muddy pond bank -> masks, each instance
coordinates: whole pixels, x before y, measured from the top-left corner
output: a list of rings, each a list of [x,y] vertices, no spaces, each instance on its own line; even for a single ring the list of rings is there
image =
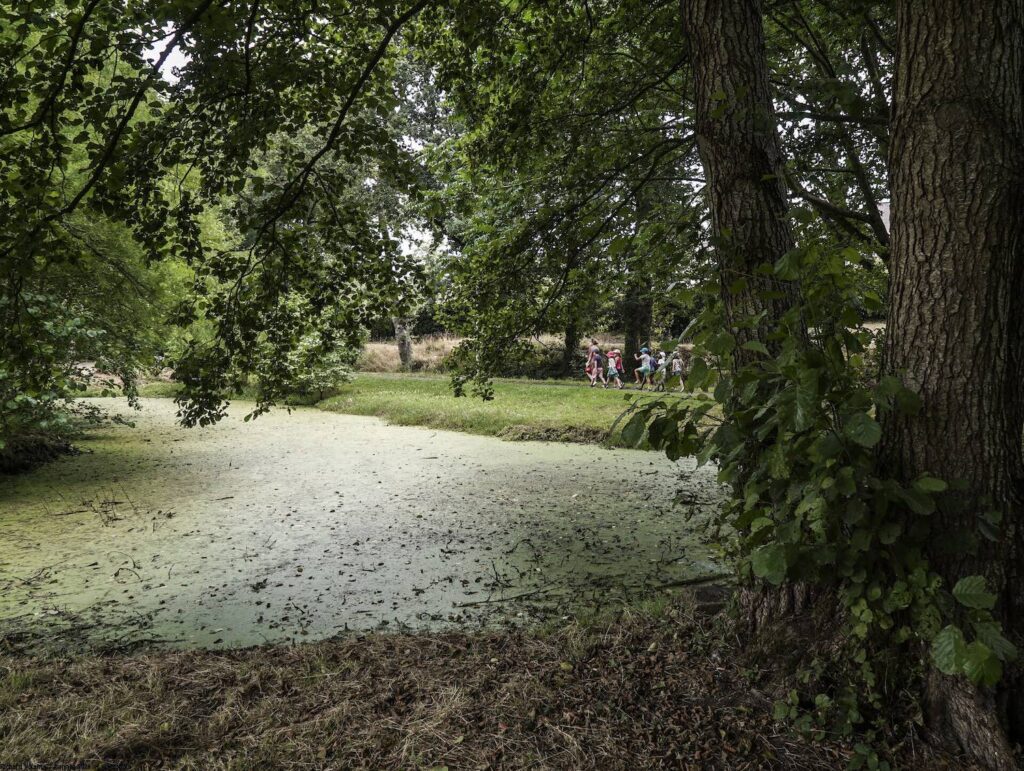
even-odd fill
[[[577,445],[519,442],[427,429],[389,426],[376,419],[309,410],[280,411],[243,424],[244,405],[216,427],[188,430],[176,426],[172,401],[146,398],[132,428],[116,425],[96,432],[82,444],[85,454],[61,459],[27,475],[0,479],[0,633],[14,647],[124,647],[142,643],[186,648],[232,646],[329,637],[346,631],[385,628],[433,629],[540,618],[627,602],[662,585],[719,572],[713,549],[700,539],[700,520],[720,500],[712,469],[695,469],[692,459],[671,463],[660,454]],[[111,410],[127,410],[111,399]]]

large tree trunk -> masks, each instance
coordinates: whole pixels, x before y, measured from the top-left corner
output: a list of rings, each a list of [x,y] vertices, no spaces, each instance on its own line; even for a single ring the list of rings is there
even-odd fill
[[[401,367],[402,371],[411,371],[413,364],[413,343],[411,333],[411,320],[406,318],[396,317],[393,321],[395,332]]]
[[[892,205],[891,303],[884,368],[920,394],[923,406],[917,415],[894,415],[885,420],[881,458],[883,474],[910,481],[922,473],[965,482],[965,488],[942,499],[932,522],[937,537],[928,549],[931,563],[949,587],[965,575],[984,574],[1001,595],[997,614],[1018,645],[1024,632],[1024,594],[1021,521],[1024,501],[1024,192],[1024,0],[899,0],[897,7],[897,68],[890,164]],[[965,680],[934,674],[929,681],[928,705],[936,735],[953,739],[978,762],[993,768],[1012,768],[1013,760],[999,721],[1012,740],[1024,740],[1024,707],[1019,673],[1010,673],[997,693],[971,687]],[[996,543],[977,537],[977,514],[995,508],[1004,514],[1002,536]],[[979,541],[974,554],[947,548],[970,540]]]
[[[783,179],[783,162],[769,86],[760,0],[682,0],[683,24],[691,46],[696,105],[696,135],[710,202],[711,221],[726,320],[737,338],[737,346],[759,335],[759,330],[738,329],[734,322],[768,311],[760,332],[770,327],[791,304],[791,294],[773,300],[763,299],[764,292],[780,289],[775,281],[757,271],[760,266],[773,263],[794,246],[786,215],[788,206]]]

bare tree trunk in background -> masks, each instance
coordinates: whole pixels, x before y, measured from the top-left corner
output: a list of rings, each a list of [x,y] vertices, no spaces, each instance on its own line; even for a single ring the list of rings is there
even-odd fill
[[[924,473],[966,483],[966,490],[946,494],[932,518],[933,531],[944,537],[931,543],[928,558],[949,589],[964,575],[984,574],[1000,596],[997,614],[1010,638],[1020,646],[1024,633],[1024,533],[1024,460],[1021,453],[1024,428],[1024,0],[898,0],[897,5],[897,66],[890,163],[892,206],[891,302],[884,368],[918,392],[924,406],[918,415],[895,415],[885,420],[881,459],[883,474],[909,481]],[[932,674],[928,687],[929,720],[937,736],[953,740],[975,760],[992,769],[1014,768],[1008,741],[1024,741],[1024,686],[1019,667],[1007,673],[997,691],[975,688],[964,679]],[[995,509],[1003,514],[1001,537],[996,543],[978,537],[977,514]],[[975,554],[962,551],[969,538],[979,542]]]
[[[393,321],[401,366],[403,371],[411,371],[413,366],[413,343],[411,333],[411,329],[412,323],[411,319],[395,317]]]
[[[649,254],[637,245],[634,239],[630,247],[631,252],[624,294],[623,311],[624,346],[623,357],[627,372],[631,377],[633,369],[639,365],[635,358],[642,347],[651,345],[654,301],[653,280],[649,264]],[[636,232],[640,231],[649,220],[652,208],[651,191],[641,183],[634,192],[634,212]]]
[[[760,0],[682,0],[683,27],[690,44],[695,91],[697,144],[707,183],[712,227],[726,319],[737,338],[737,360],[744,356],[741,344],[758,336],[758,330],[737,330],[734,321],[768,311],[763,328],[769,328],[792,303],[788,297],[772,300],[762,298],[764,292],[780,288],[770,276],[760,275],[758,267],[772,264],[795,245],[786,217],[788,209],[783,172],[783,158],[777,134],[769,83]]]
[[[653,315],[653,297],[644,275],[632,274],[628,280],[623,307],[624,333],[625,338],[624,343],[623,359],[627,372],[631,373],[633,368],[637,366],[634,356],[649,342]]]
[[[578,325],[575,318],[566,323],[564,338],[562,362],[563,375],[570,376],[576,374],[574,368],[581,338]]]

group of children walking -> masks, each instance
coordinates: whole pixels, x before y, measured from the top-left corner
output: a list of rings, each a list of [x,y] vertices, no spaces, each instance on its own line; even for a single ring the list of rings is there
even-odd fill
[[[673,377],[678,377],[681,391],[684,384],[684,359],[683,352],[677,348],[669,362],[665,350],[655,354],[647,347],[642,347],[639,353],[634,354],[634,359],[640,365],[633,369],[635,385],[638,390],[642,390],[649,385],[652,390],[664,391],[669,369]],[[594,388],[599,379],[605,389],[611,384],[620,389],[624,387],[622,379],[627,375],[621,352],[616,348],[604,355],[596,339],[592,339],[588,351],[585,371],[590,380],[590,386]]]

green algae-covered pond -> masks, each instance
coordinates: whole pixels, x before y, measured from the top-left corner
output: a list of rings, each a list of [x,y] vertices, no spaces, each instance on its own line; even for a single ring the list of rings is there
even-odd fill
[[[96,400],[133,419],[134,427],[116,425],[94,431],[81,445],[84,454],[66,457],[25,476],[0,478],[0,632],[9,644],[31,649],[156,645],[214,647],[327,637],[350,630],[440,627],[525,620],[630,601],[664,585],[718,572],[713,549],[700,540],[701,515],[720,500],[712,469],[697,469],[690,458],[673,464],[660,454],[580,445],[520,442],[426,429],[389,426],[376,419],[301,409],[275,412],[245,424],[245,405],[216,427],[186,430],[176,425],[173,401],[148,398],[138,413],[113,400]]]

